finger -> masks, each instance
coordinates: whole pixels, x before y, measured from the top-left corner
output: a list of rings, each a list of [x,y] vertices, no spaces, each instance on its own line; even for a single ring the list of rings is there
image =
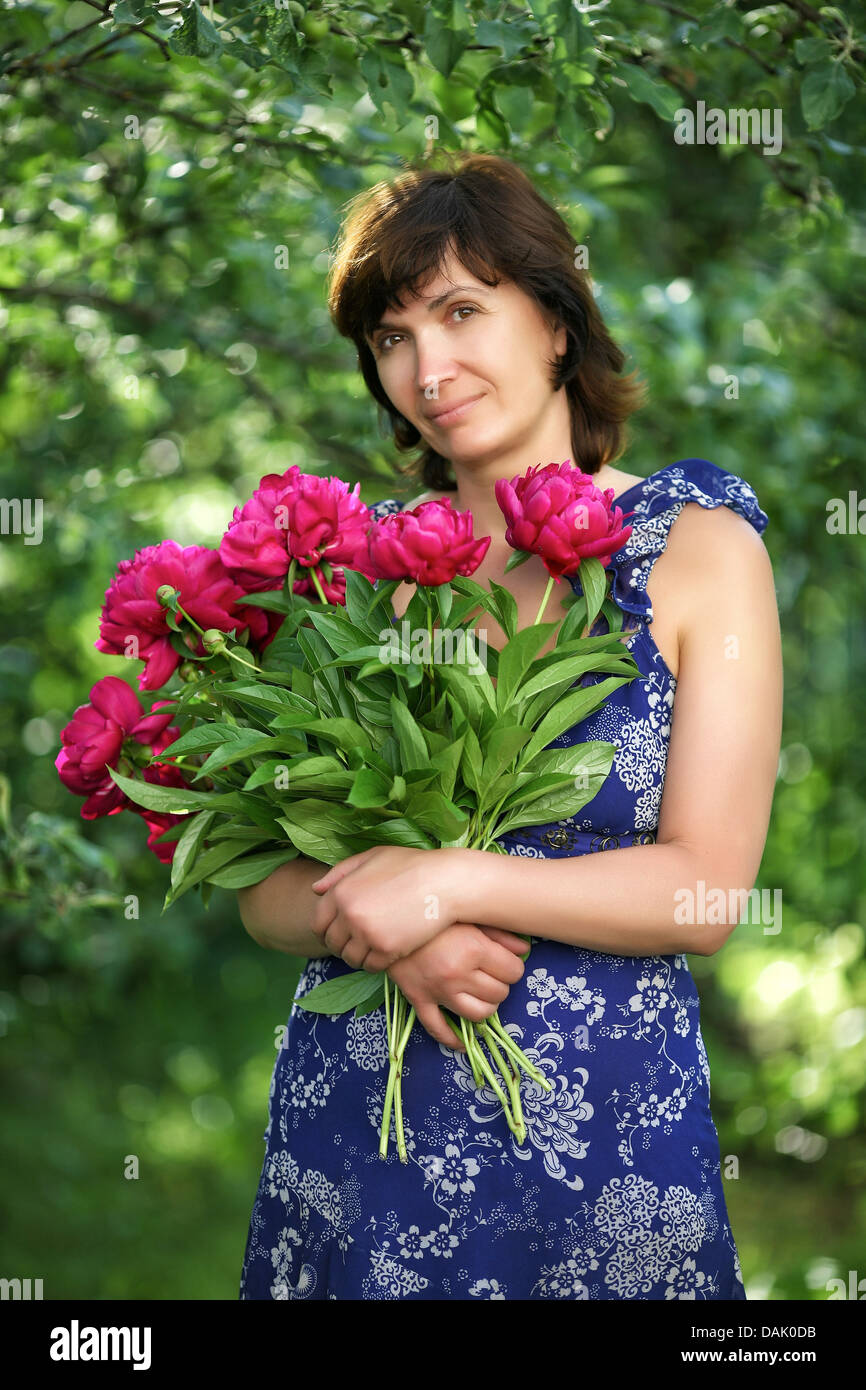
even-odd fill
[[[465,1051],[465,1045],[446,1021],[442,1011],[436,1006],[425,1005],[420,1007],[416,1006],[416,1017],[428,1033],[436,1041],[455,1050]]]
[[[482,929],[489,939],[507,948],[518,955],[523,956],[529,948],[529,943],[525,941],[517,934],[495,927],[483,926]]]
[[[332,955],[342,956],[343,951],[350,939],[350,934],[347,928],[335,918],[324,932],[322,939],[324,944]]]
[[[517,983],[523,976],[525,972],[525,965],[518,955],[494,945],[487,954],[483,955],[478,964],[477,968],[510,986]]]
[[[348,873],[359,866],[373,851],[369,849],[340,861],[326,870],[321,877],[311,883],[311,887],[316,891],[321,893],[326,891],[340,881]]]
[[[350,940],[341,952],[341,957],[346,964],[350,965],[353,969],[360,970],[365,968],[365,960],[371,954],[366,946]]]
[[[455,995],[456,1012],[462,1017],[473,1022],[488,1020],[497,1010],[498,1004],[486,1001],[466,992],[460,992]]]
[[[504,982],[496,976],[483,970],[477,970],[473,975],[471,981],[472,991],[478,999],[492,1003],[495,1009],[504,1002],[510,992],[510,985]]]
[[[389,969],[395,962],[401,958],[394,953],[385,953],[371,950],[365,960],[362,968],[371,973],[380,973]]]

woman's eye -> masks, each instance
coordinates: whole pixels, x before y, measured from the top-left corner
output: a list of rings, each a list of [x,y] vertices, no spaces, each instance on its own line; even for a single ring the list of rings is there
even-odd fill
[[[379,341],[377,345],[380,353],[386,353],[391,350],[387,345],[389,339],[404,336],[396,333],[385,334]],[[451,312],[452,314],[460,312],[464,310],[468,310],[473,314],[477,312],[476,306],[469,304],[460,304],[452,308]],[[463,322],[466,320],[460,319],[459,322]]]

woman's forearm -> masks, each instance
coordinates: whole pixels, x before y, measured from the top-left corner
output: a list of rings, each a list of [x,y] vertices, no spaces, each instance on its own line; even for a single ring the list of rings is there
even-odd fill
[[[749,891],[751,885],[733,886],[727,876],[685,845],[667,842],[623,848],[559,859],[534,859],[459,848],[454,850],[456,882],[451,903],[460,919],[626,957],[685,953],[710,955],[719,948],[739,918],[729,913],[723,925],[709,909],[701,922],[700,904],[710,904],[712,889],[723,890],[725,904],[744,902],[735,894]]]
[[[252,938],[263,948],[283,951],[293,956],[322,958],[333,954],[312,931],[310,925],[317,905],[322,899],[309,886],[328,868],[320,862],[300,856],[280,867],[258,884],[238,890],[238,904],[243,925]]]

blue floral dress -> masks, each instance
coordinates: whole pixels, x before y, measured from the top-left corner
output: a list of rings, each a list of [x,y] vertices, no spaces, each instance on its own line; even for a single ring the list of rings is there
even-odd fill
[[[272,1077],[264,1161],[250,1224],[240,1286],[240,1299],[483,1300],[742,1300],[745,1293],[723,1191],[718,1137],[710,1109],[710,1072],[701,1032],[698,994],[685,955],[621,956],[534,937],[525,972],[498,1011],[506,1030],[555,1087],[548,1093],[521,1072],[521,1100],[528,1134],[519,1146],[492,1090],[475,1086],[466,1055],[436,1042],[417,1024],[404,1057],[403,1104],[408,1164],[398,1159],[393,1112],[387,1160],[377,1154],[388,1064],[384,1011],[331,1016],[308,1013],[293,1003]],[[616,758],[604,786],[577,816],[504,835],[500,842],[511,854],[546,859],[595,853],[655,841],[677,683],[654,643],[647,581],[676,518],[689,501],[710,509],[726,504],[763,533],[768,519],[746,481],[702,459],[687,459],[664,467],[618,498],[634,531],[612,559],[613,595],[633,635],[626,642],[642,673],[551,747],[604,738],[617,746]],[[337,957],[308,960],[295,999],[350,968]],[[374,507],[377,516],[400,510],[402,503],[388,498]]]

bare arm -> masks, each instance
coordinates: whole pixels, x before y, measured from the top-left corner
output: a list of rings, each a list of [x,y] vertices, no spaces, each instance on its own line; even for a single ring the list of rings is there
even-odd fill
[[[328,866],[303,856],[281,866],[258,884],[238,890],[238,903],[242,922],[246,931],[262,948],[282,951],[293,956],[323,958],[333,954],[311,930],[310,925],[320,899],[309,886],[326,871]]]
[[[681,632],[681,657],[656,843],[556,860],[534,860],[458,848],[456,912],[467,920],[600,951],[631,956],[681,953],[709,955],[719,949],[739,921],[739,909],[755,882],[763,853],[776,779],[781,734],[783,677],[779,623],[771,564],[762,540],[746,521],[725,507],[709,512],[695,505],[680,538],[689,575],[688,610]],[[712,889],[721,890],[725,919],[712,915]]]

